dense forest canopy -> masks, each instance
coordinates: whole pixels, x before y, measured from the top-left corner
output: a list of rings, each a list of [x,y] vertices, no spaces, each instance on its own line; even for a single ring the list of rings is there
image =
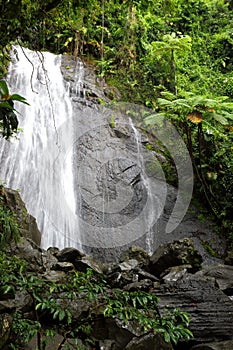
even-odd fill
[[[215,217],[219,225],[231,243],[233,235],[231,218],[233,191],[232,133],[233,129],[233,62],[232,58],[233,46],[233,7],[231,1],[217,0],[73,0],[36,1],[26,0],[2,0],[0,4],[1,13],[0,26],[0,79],[6,73],[11,45],[16,42],[35,50],[46,50],[56,53],[65,53],[79,56],[95,65],[99,75],[107,80],[107,82],[119,88],[123,100],[142,104],[167,116],[174,124],[183,136],[189,150],[195,170],[195,193],[199,199],[203,199],[206,207]],[[153,120],[147,122],[153,125]]]

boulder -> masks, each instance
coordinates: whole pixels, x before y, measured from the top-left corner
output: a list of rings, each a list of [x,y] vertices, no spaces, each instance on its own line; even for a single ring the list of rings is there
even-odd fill
[[[133,246],[121,255],[121,262],[117,264],[113,263],[105,264],[104,272],[106,273],[109,284],[113,287],[120,287],[128,290],[135,289],[137,285],[139,289],[146,290],[152,285],[152,281],[158,281],[158,278],[147,271],[149,264],[149,255],[141,248]],[[146,270],[145,272],[144,267]]]
[[[89,256],[85,255],[86,256],[83,256],[81,260],[75,260],[74,263],[75,268],[77,271],[86,272],[89,268],[93,270],[98,273],[103,273],[104,267],[102,263],[100,261],[96,260]]]
[[[130,259],[125,261],[124,261],[121,263],[119,265],[121,271],[129,271],[135,269],[137,266],[138,268],[139,262],[135,259]]]
[[[63,271],[53,271],[53,270],[51,271],[49,270],[44,273],[43,278],[49,281],[54,282],[58,282],[64,279],[65,277],[65,272]]]
[[[66,272],[70,271],[74,269],[74,265],[72,263],[68,262],[60,262],[56,263],[53,267],[53,270],[62,271]]]
[[[17,291],[14,299],[2,300],[0,300],[0,313],[10,313],[16,310],[24,313],[25,312],[29,311],[33,304],[33,301],[31,296],[25,291]]]
[[[125,350],[172,350],[173,348],[171,344],[165,342],[161,335],[157,334],[148,334],[141,337],[136,337],[131,340],[125,348]]]
[[[202,261],[202,257],[199,252],[195,248],[192,239],[188,238],[185,238],[180,240],[165,244],[159,247],[150,258],[150,272],[156,276],[160,276],[162,272],[169,268],[173,266],[184,265],[188,264],[192,266],[192,272],[198,271],[201,267]]]
[[[142,268],[143,269],[147,270],[149,265],[150,259],[149,255],[148,254],[145,250],[140,247],[134,246],[132,246],[126,251],[121,254],[120,261],[123,262],[133,259],[136,259],[138,262],[138,266]]]
[[[192,266],[190,265],[181,265],[179,266],[174,266],[169,268],[162,273],[161,276],[163,282],[173,282],[178,280],[182,278],[188,271],[192,270]]]
[[[138,275],[138,279],[140,280],[145,279],[151,279],[149,280],[154,281],[158,282],[160,280],[157,277],[151,274],[150,273],[139,268],[136,268],[135,271],[136,271]]]
[[[67,248],[65,248],[58,252],[55,252],[54,256],[55,255],[59,262],[69,262],[73,263],[77,260],[81,260],[84,255],[83,253],[82,253],[77,249],[70,247]]]
[[[55,334],[53,337],[47,336],[49,337],[43,336],[42,339],[46,344],[44,348],[42,349],[47,350],[52,350],[56,349],[57,350],[62,341],[64,341],[64,337],[63,336],[59,334]],[[36,336],[34,336],[32,340],[28,343],[24,344],[24,350],[34,350],[38,348],[37,345],[38,345]],[[75,346],[75,343],[73,339],[69,339],[69,338],[64,342],[63,347],[64,349],[75,350],[77,350],[77,344]],[[80,349],[84,349],[82,346],[81,340],[78,344],[80,347]],[[91,350],[92,348],[86,345],[85,350]]]
[[[16,255],[20,258],[27,261],[28,263],[29,264],[25,268],[29,271],[37,272],[42,271],[44,270],[43,265],[42,254],[42,250],[37,246],[33,245],[32,241],[30,239],[26,238],[23,237],[18,243],[10,245]]]
[[[29,263],[26,267],[27,271],[39,272],[43,272],[46,270],[50,270],[57,262],[57,260],[55,256],[48,251],[46,251],[42,249],[38,246],[29,238],[22,237],[18,243],[14,244],[11,245],[11,248],[17,256],[24,260],[25,260]]]
[[[124,288],[124,286],[129,285],[127,284],[138,282],[139,276],[137,270],[131,269],[133,270],[123,271],[116,271],[112,273],[107,275],[107,280],[110,286],[113,287],[120,288]]]
[[[206,276],[214,277],[218,286],[225,294],[229,295],[233,295],[233,266],[227,265],[218,264],[218,265],[207,266],[203,268],[204,269],[196,273],[199,275]]]
[[[28,238],[32,239],[37,245],[40,245],[41,239],[41,235],[38,229],[37,224],[35,218],[28,213],[24,203],[21,198],[19,192],[11,189],[0,186],[0,194],[3,200],[3,203],[6,208],[11,210],[15,214],[14,216],[19,229],[21,235]]]
[[[124,290],[132,291],[136,291],[140,290],[147,291],[151,290],[153,286],[153,282],[152,281],[148,279],[146,279],[139,281],[130,283],[123,287]]]
[[[203,344],[200,344],[191,348],[191,350],[232,350],[233,348],[233,340],[229,340],[229,341],[216,342]]]
[[[4,313],[11,312],[15,310],[15,305],[11,302],[13,301],[4,300],[2,301],[1,299],[0,304],[0,313]]]
[[[120,350],[124,349],[131,340],[132,338],[136,336],[137,335],[133,333],[131,329],[129,331],[128,327],[122,325],[122,322],[116,319],[109,319],[97,318],[95,323],[94,324],[92,332],[92,335],[101,341],[103,340],[107,340],[107,339],[111,340],[111,345],[114,350]]]

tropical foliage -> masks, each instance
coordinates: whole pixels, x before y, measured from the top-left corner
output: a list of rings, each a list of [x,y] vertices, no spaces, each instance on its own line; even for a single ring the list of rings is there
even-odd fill
[[[1,252],[0,257],[0,295],[10,299],[19,292],[30,296],[33,301],[29,317],[19,309],[14,311],[10,335],[7,348],[17,350],[24,349],[26,345],[33,337],[37,339],[37,350],[44,350],[49,338],[53,338],[58,333],[63,337],[58,345],[54,345],[54,349],[68,349],[69,341],[73,340],[71,349],[87,349],[89,344],[94,346],[97,340],[94,335],[93,326],[96,319],[103,318],[116,318],[126,326],[136,327],[143,334],[149,332],[160,333],[166,341],[176,343],[181,339],[191,339],[192,333],[188,330],[189,318],[187,314],[177,309],[169,309],[160,311],[158,298],[152,293],[141,291],[130,292],[110,288],[103,275],[96,273],[90,269],[85,272],[71,271],[63,281],[54,282],[41,278],[31,272],[27,262],[14,256]],[[81,339],[83,346],[79,345]]]
[[[18,101],[25,104],[28,104],[25,98],[17,94],[14,94],[10,95],[9,90],[7,84],[4,80],[0,80],[0,132],[4,138],[8,139],[15,133],[17,133],[18,127],[18,121],[16,113],[16,111],[14,108],[14,101]]]

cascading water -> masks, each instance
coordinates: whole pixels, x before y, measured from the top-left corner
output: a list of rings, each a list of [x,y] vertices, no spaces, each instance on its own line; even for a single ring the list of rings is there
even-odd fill
[[[27,99],[30,106],[15,104],[15,108],[19,112],[20,126],[23,130],[18,139],[13,139],[9,142],[1,140],[0,163],[1,163],[0,178],[9,187],[19,190],[28,210],[37,220],[38,227],[42,233],[42,247],[56,246],[60,248],[72,245],[72,239],[81,249],[81,243],[79,239],[79,227],[78,216],[72,215],[76,209],[73,186],[72,156],[67,151],[73,130],[72,107],[68,89],[65,85],[60,69],[61,57],[48,53],[33,52],[27,49],[16,47],[17,56],[12,59],[7,80],[11,91],[16,91]],[[81,83],[79,79],[78,90]]]
[[[140,166],[141,171],[140,175],[143,182],[147,191],[148,196],[149,206],[151,210],[151,213],[146,220],[148,226],[146,236],[146,248],[147,252],[151,255],[153,252],[155,244],[154,240],[154,236],[153,225],[154,217],[153,208],[155,204],[154,201],[154,197],[149,180],[149,179],[146,174],[145,167],[145,162],[143,158],[142,152],[141,135],[135,126],[131,118],[129,118],[129,123],[133,131],[136,144],[137,152],[137,161],[139,168]]]

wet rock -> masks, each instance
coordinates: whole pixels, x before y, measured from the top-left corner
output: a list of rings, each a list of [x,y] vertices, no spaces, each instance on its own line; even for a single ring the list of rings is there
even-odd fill
[[[85,272],[90,268],[94,270],[95,272],[103,274],[104,266],[100,261],[93,259],[92,257],[85,255],[87,256],[85,256],[81,258],[83,259],[74,261],[74,265],[76,270],[78,271]]]
[[[81,260],[84,255],[83,253],[82,253],[77,249],[70,247],[63,249],[57,253],[55,255],[59,262],[69,262],[73,263],[77,260]]]
[[[0,193],[3,200],[4,205],[13,212],[15,213],[15,219],[18,225],[20,233],[23,237],[26,237],[31,239],[38,245],[40,245],[41,239],[41,235],[38,229],[36,221],[34,217],[29,214],[28,213],[24,203],[21,198],[19,192],[16,191],[11,189],[0,186]]]
[[[150,279],[152,281],[159,281],[159,279],[155,276],[146,271],[143,270],[139,268],[136,268],[135,271],[138,275],[139,280],[144,279]]]
[[[59,252],[60,251],[59,248],[55,247],[49,247],[47,250],[47,251],[56,257],[56,256]]]
[[[43,266],[42,253],[42,249],[37,246],[33,245],[32,241],[30,239],[26,238],[22,238],[16,245],[12,245],[12,248],[16,255],[22,259],[27,261],[28,263],[27,268],[26,266],[27,271],[40,272],[38,271],[44,270]]]
[[[53,337],[49,337],[43,336],[43,341],[47,344],[44,349],[45,350],[51,350],[58,349],[58,348],[62,341],[64,341],[64,337],[63,336],[59,334],[55,334]],[[24,350],[33,350],[37,349],[38,342],[37,341],[37,337],[35,336],[29,343],[25,343],[24,346]],[[74,340],[69,338],[64,342],[63,347],[64,349],[75,350],[77,350],[77,344],[75,344]],[[84,349],[81,341],[77,343],[80,347],[80,349]],[[86,346],[85,350],[92,350],[91,347],[87,346]]]
[[[136,270],[130,270],[121,272],[123,271],[116,272],[112,274],[107,276],[107,280],[111,287],[122,288],[128,284],[138,282],[139,276]]]
[[[233,266],[228,265],[224,265],[218,264],[219,265],[215,265],[204,267],[202,271],[197,272],[198,275],[207,276],[215,278],[216,282],[218,286],[225,294],[229,295],[233,295]]]
[[[99,340],[108,339],[112,341],[114,350],[123,350],[135,335],[131,329],[128,329],[128,327],[122,326],[122,322],[116,319],[102,319],[104,318],[96,320],[96,321],[94,325],[92,334]]]
[[[2,313],[1,315],[0,313],[0,348],[2,349],[3,347],[6,343],[9,337],[11,328],[12,320],[12,316],[6,313]]]
[[[133,338],[127,346],[126,346],[125,350],[172,350],[173,348],[171,344],[164,341],[161,335],[157,334],[148,334],[139,338],[137,337]]]
[[[130,259],[128,260],[123,262],[119,264],[120,270],[123,271],[129,271],[135,269],[139,264],[137,260],[135,259]]]
[[[148,254],[141,249],[137,247],[133,254],[134,258],[129,259],[131,255],[127,255],[130,250],[121,256],[127,259],[118,264],[113,263],[111,264],[105,264],[104,274],[106,272],[108,283],[113,287],[118,287],[127,288],[131,289],[136,287],[136,284],[140,289],[147,290],[153,284],[152,282],[159,281],[157,277],[142,269],[140,266],[146,266],[149,264],[145,263],[145,259],[141,260],[141,253],[144,255],[145,252],[146,261],[150,260]],[[136,249],[138,252],[139,256],[137,256]]]
[[[199,252],[195,248],[193,242],[190,238],[186,238],[166,244],[159,247],[150,258],[150,272],[159,277],[161,273],[170,267],[175,266],[182,265],[186,265],[188,264],[192,266],[192,272],[198,271],[201,267],[202,262],[202,258]]]
[[[56,270],[61,271],[67,272],[72,270],[74,269],[74,265],[72,263],[68,262],[59,262],[55,264],[52,269],[56,271]]]
[[[52,268],[57,262],[58,261],[55,256],[50,253],[50,251],[46,251],[37,246],[32,240],[28,238],[22,237],[18,243],[16,244],[12,244],[11,247],[12,251],[18,256],[22,259],[28,261],[28,265],[24,268],[28,271],[39,272],[43,272]]]
[[[233,251],[231,250],[232,251],[228,251],[225,259],[225,263],[229,265],[233,265]]]
[[[160,277],[161,277],[163,282],[172,282],[176,281],[180,279],[190,270],[192,270],[192,266],[190,265],[183,265],[179,266],[174,266],[166,270],[162,273]]]
[[[106,340],[101,341],[100,339],[99,343],[100,349],[107,350],[114,350],[115,342],[112,340],[110,340],[106,339],[108,340]]]
[[[7,300],[3,300],[3,302],[1,299],[0,304],[0,313],[4,313],[11,312],[15,309],[15,307],[12,302]]]
[[[148,254],[145,250],[140,247],[134,246],[132,246],[126,251],[121,254],[120,260],[122,261],[126,261],[132,259],[136,259],[138,262],[138,266],[143,269],[146,270],[148,269],[150,258]]]
[[[133,291],[141,290],[145,291],[149,291],[153,287],[153,283],[152,281],[148,279],[146,279],[139,281],[130,283],[123,287],[124,290]]]
[[[15,305],[16,309],[24,313],[30,311],[32,306],[33,306],[33,300],[32,296],[27,293],[27,292],[23,290],[21,291],[17,291],[15,297],[13,304],[11,300],[12,305]]]
[[[14,299],[2,300],[0,300],[0,313],[10,313],[13,311],[17,310],[23,312],[27,312],[31,308],[33,304],[33,300],[31,296],[25,291],[17,291]]]
[[[54,271],[50,270],[52,271],[46,271],[46,273],[42,276],[47,280],[53,282],[58,282],[64,279],[65,275],[65,272],[63,271]]]
[[[88,312],[90,309],[90,304],[87,300],[87,299],[82,297],[81,295],[76,297],[75,302],[70,302],[72,301],[68,298],[66,293],[60,293],[58,296],[57,300],[56,300],[63,310],[67,310],[67,308],[72,315],[72,319],[74,322],[78,320],[83,316],[84,318],[86,317]]]
[[[191,348],[191,350],[232,350],[233,348],[233,340],[231,340],[229,341],[216,342],[212,343],[200,344]]]
[[[114,126],[110,124],[110,125],[112,128],[115,135],[120,139],[122,138],[123,139],[129,139],[131,135],[128,125],[124,124],[116,123],[115,124]]]
[[[196,342],[209,342],[227,340],[232,339],[233,331],[233,303],[229,299],[218,287],[213,277],[202,276],[187,274],[184,277],[177,281],[159,285],[158,286],[154,285],[153,293],[160,299],[160,308],[167,307],[172,308],[174,307],[189,313],[190,317],[190,328],[194,335]]]
[[[62,58],[61,69],[65,80],[69,82],[70,86],[70,92],[74,100],[79,102],[81,104],[88,105],[99,104],[101,100],[107,102],[113,99],[119,98],[120,94],[116,88],[112,88],[108,86],[104,80],[97,79],[95,72],[95,66],[86,61],[81,63],[80,58],[66,55],[63,55]],[[83,74],[83,81],[85,81],[85,84],[79,86],[79,89],[76,88],[74,78],[78,74]]]
[[[56,257],[48,251],[42,250],[41,255],[41,259],[43,266],[44,269],[48,270],[53,269],[53,267],[58,261]]]

